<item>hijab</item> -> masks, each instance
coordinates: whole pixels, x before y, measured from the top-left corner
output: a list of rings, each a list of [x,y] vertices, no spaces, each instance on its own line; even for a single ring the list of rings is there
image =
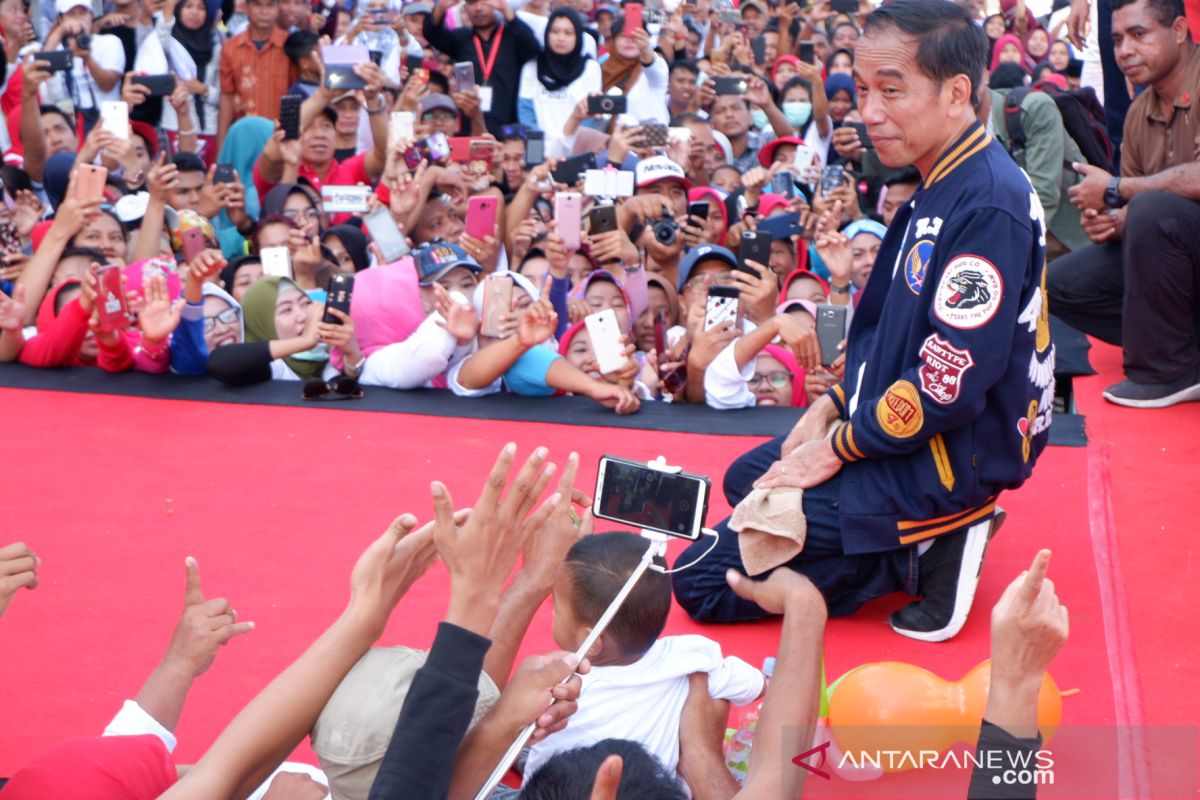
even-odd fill
[[[1027,54],[1020,38],[1014,34],[1009,33],[1000,37],[996,42],[993,48],[993,53],[990,68],[991,71],[995,71],[1000,64],[999,60],[1001,53],[1006,45],[1011,44],[1015,45],[1020,53],[1021,57],[1020,65],[1028,71],[1030,67]]]
[[[325,237],[332,236],[338,239],[349,254],[353,262],[356,273],[363,271],[369,266],[367,240],[365,234],[357,227],[347,224],[332,226],[325,233]]]
[[[622,32],[625,19],[625,15],[618,15],[612,24],[611,37],[614,43],[609,49],[608,57],[602,65],[602,91],[606,93],[615,86],[627,94],[636,82],[642,71],[642,64],[639,58],[627,59],[622,57],[617,51],[615,44],[615,38]]]
[[[245,203],[247,215],[254,219],[260,218],[260,199],[252,176],[254,167],[262,151],[273,134],[274,128],[272,121],[259,117],[244,117],[230,126],[217,159],[219,163],[229,163],[235,168],[240,179],[245,188]],[[223,211],[221,211],[222,227],[234,227]]]
[[[323,231],[329,228],[329,220],[323,209],[323,205],[320,196],[308,185],[304,183],[278,183],[262,198],[260,219],[275,215],[283,215],[286,200],[294,193],[299,193],[306,196],[320,215],[321,219],[319,227]],[[296,225],[303,226],[305,220],[299,220]]]
[[[544,39],[544,46],[537,58],[537,75],[540,82],[548,91],[553,92],[566,88],[582,75],[589,57],[583,54],[583,25],[577,13],[571,8],[557,8],[549,16]],[[568,19],[575,30],[575,46],[569,54],[561,55],[552,52],[549,42],[550,32],[556,20],[563,18]]]
[[[805,371],[798,363],[792,351],[788,348],[772,344],[767,344],[760,353],[768,355],[780,361],[791,374],[793,383],[791,403],[791,407],[804,407],[808,404],[805,390]]]
[[[709,201],[709,217],[715,212],[721,215],[721,228],[716,244],[723,246],[729,226],[729,216],[725,198],[716,188],[709,186],[694,187],[688,191],[688,203]]]
[[[203,82],[207,67],[213,56],[215,45],[213,32],[216,19],[213,7],[205,2],[205,17],[200,27],[196,29],[185,28],[180,20],[181,7],[177,7],[175,13],[175,21],[171,31],[172,37],[185,47],[195,63],[197,77]],[[197,110],[202,114],[203,103],[196,103]],[[204,121],[201,115],[202,126]]]
[[[216,297],[226,302],[230,307],[235,308],[241,311],[241,306],[232,295],[214,283],[207,281],[201,285],[202,294],[204,298],[211,297]],[[239,314],[239,334],[238,341],[241,342],[245,341],[245,323],[244,314]]]
[[[293,281],[287,278],[269,276],[261,279],[248,288],[242,303],[245,337],[245,342],[270,342],[279,338],[275,324],[275,310],[279,294],[283,291],[295,288],[302,296],[305,292]],[[311,361],[288,357],[283,360],[291,370],[303,380],[322,377],[327,360]]]
[[[597,269],[588,275],[570,294],[570,300],[585,300],[587,291],[594,282],[607,282],[617,286],[626,304],[628,321],[628,326],[624,333],[629,333],[635,321],[632,317],[633,309],[630,297],[622,282],[614,274],[602,269]]]
[[[663,291],[667,295],[670,317],[667,321],[668,328],[678,323],[680,316],[678,293],[675,286],[658,273],[650,273],[646,277],[648,287],[653,286]]]
[[[833,73],[826,78],[825,83],[825,90],[827,98],[831,100],[837,92],[842,91],[848,92],[853,108],[856,107],[856,89],[854,81],[852,77],[844,73]]]
[[[362,352],[367,356],[388,345],[407,340],[426,318],[420,300],[417,277],[412,258],[406,257],[398,262],[372,267],[355,274],[355,289],[351,301],[351,316]]]

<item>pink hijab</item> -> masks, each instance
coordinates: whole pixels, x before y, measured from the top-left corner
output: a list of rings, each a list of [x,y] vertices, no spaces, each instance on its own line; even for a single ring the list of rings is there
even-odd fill
[[[990,71],[995,71],[1000,63],[999,59],[1002,51],[1007,44],[1012,44],[1016,46],[1020,52],[1021,56],[1021,66],[1028,71],[1030,68],[1028,57],[1023,43],[1019,37],[1014,34],[1008,33],[998,38],[993,49],[993,54],[990,67]]]
[[[805,370],[800,366],[791,350],[777,345],[769,344],[764,347],[762,352],[779,360],[791,373],[793,378],[793,387],[791,403],[792,407],[804,407],[808,404],[805,389]]]

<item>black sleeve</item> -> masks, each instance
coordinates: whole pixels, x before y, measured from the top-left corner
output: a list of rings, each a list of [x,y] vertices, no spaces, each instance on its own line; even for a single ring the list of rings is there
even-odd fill
[[[485,656],[491,644],[489,639],[442,621],[425,664],[414,676],[400,713],[393,735],[370,792],[369,800],[440,800],[448,795],[457,752],[471,720],[478,695],[478,683]]]
[[[541,44],[532,30],[524,21],[514,15],[513,19],[506,24],[516,36],[517,52],[520,64],[537,57],[541,50]]]
[[[982,724],[976,750],[977,761],[972,773],[966,800],[1036,800],[1037,784],[1032,775],[1038,768],[1037,754],[1043,744],[1040,733],[1035,739],[1019,739],[985,719]]]
[[[457,58],[457,49],[455,40],[452,32],[446,28],[444,15],[441,25],[433,22],[433,12],[426,16],[423,25],[423,34],[428,43],[436,50],[452,58]]]
[[[272,360],[269,342],[251,342],[225,345],[214,350],[209,356],[208,367],[209,373],[224,383],[240,386],[250,385],[271,380],[272,374],[270,365]]]

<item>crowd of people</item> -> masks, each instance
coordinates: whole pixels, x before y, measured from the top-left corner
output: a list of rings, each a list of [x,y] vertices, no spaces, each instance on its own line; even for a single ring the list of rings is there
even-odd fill
[[[1124,348],[1125,379],[1103,393],[1110,402],[1142,409],[1200,400],[1200,114],[1200,60],[1181,0],[1106,0],[1095,7],[1002,0],[998,14],[971,0],[763,2],[627,2],[615,7],[582,0],[391,2],[56,0],[32,16],[21,0],[0,0],[0,37],[6,62],[0,226],[0,363],[203,376],[236,386],[296,380],[305,399],[426,388],[467,396],[580,394],[622,415],[649,403],[806,407],[794,430],[740,458],[724,482],[731,507],[786,488],[807,525],[767,578],[750,581],[732,519],[679,560],[700,565],[673,575],[650,574],[583,661],[574,654],[640,557],[641,540],[572,523],[574,457],[553,497],[533,510],[552,476],[540,449],[504,500],[490,483],[472,513],[454,518],[445,486],[434,483],[435,523],[401,517],[355,566],[347,614],[237,716],[204,758],[179,781],[169,754],[182,697],[222,643],[248,630],[225,601],[204,601],[190,562],[188,605],[166,658],[110,728],[129,735],[66,743],[14,777],[2,797],[57,796],[62,764],[102,751],[94,781],[138,775],[127,796],[238,797],[260,785],[273,799],[323,791],[290,774],[262,783],[308,733],[338,797],[473,797],[519,730],[536,722],[521,797],[790,796],[803,773],[782,754],[814,724],[823,620],[898,590],[923,598],[892,616],[893,631],[925,642],[951,639],[966,622],[988,541],[1004,519],[996,497],[1027,479],[1047,439],[1054,407],[1055,356],[1048,315]],[[993,610],[995,682],[980,743],[1036,748],[1036,684],[1068,629],[1041,555]],[[783,613],[780,665],[770,682],[708,641],[661,637],[672,595],[697,620],[730,622]],[[451,571],[451,606],[429,653],[370,650],[393,606],[437,556]],[[753,701],[766,693],[747,785],[731,784],[712,736],[729,701]],[[553,592],[558,653],[512,665],[534,609]],[[16,544],[0,551],[0,612],[17,589],[36,586],[37,555]],[[380,723],[372,677],[403,662],[408,675]],[[584,709],[579,686],[598,671],[635,686]],[[664,718],[650,726],[643,716],[652,685]],[[506,478],[514,455],[506,449],[492,478]],[[554,739],[573,713],[582,730]]]

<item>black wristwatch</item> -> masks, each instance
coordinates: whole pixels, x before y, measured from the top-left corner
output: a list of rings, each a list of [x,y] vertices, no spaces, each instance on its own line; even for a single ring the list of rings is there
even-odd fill
[[[1120,191],[1119,185],[1121,180],[1120,176],[1113,176],[1110,181],[1104,193],[1103,198],[1106,206],[1111,209],[1118,209],[1124,207],[1127,203],[1127,201]]]

